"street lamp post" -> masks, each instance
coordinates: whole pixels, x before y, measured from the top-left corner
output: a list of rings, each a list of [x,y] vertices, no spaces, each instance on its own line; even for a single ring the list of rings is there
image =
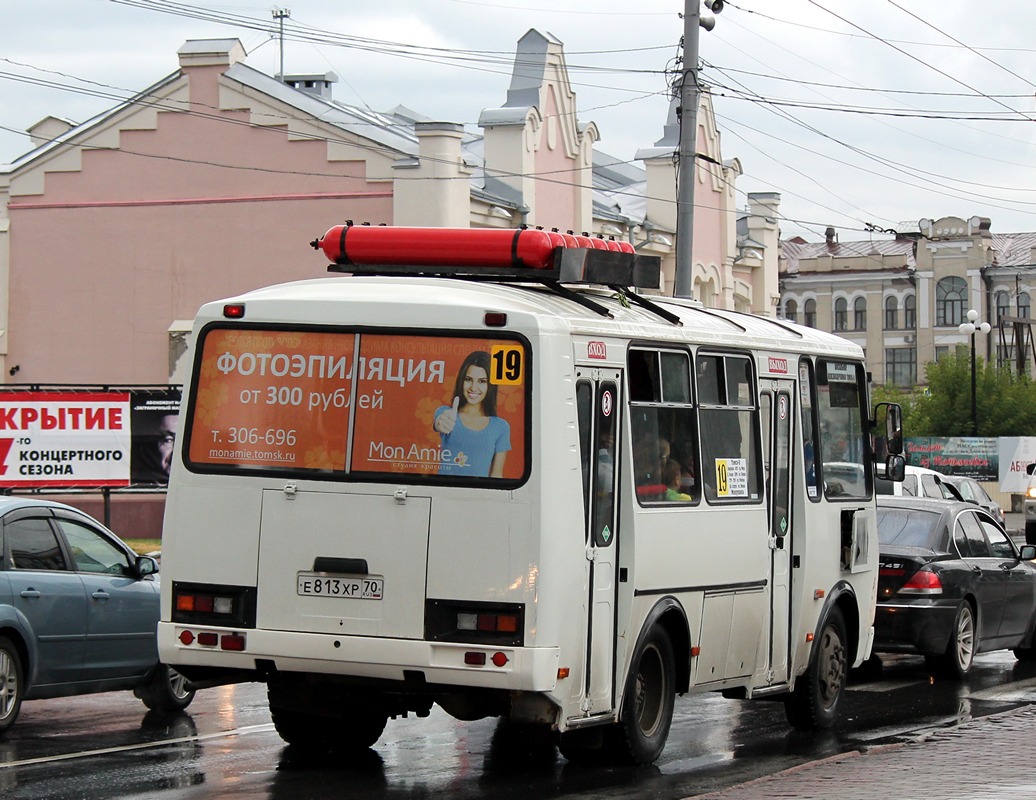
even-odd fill
[[[975,335],[977,331],[987,335],[992,328],[988,322],[977,323],[979,312],[973,308],[967,311],[967,321],[959,325],[959,332],[970,335],[971,355],[971,430],[972,436],[977,436],[978,432],[977,417],[976,361],[976,352]]]

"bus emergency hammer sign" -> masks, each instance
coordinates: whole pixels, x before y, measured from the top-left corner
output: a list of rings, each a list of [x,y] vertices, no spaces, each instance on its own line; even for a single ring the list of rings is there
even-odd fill
[[[0,487],[117,487],[130,485],[130,392],[0,392]]]

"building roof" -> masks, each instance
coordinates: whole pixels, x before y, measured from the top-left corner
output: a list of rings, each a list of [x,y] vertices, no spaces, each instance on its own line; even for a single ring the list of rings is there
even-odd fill
[[[905,238],[843,242],[807,242],[799,237],[780,241],[782,273],[797,273],[801,260],[829,256],[837,259],[891,256],[905,256],[907,269],[913,270],[916,266],[913,238]],[[990,266],[1006,268],[1036,265],[1032,250],[1036,247],[1036,232],[1017,233],[994,233],[991,237],[993,260]],[[862,261],[858,269],[865,270],[888,268],[876,260],[871,266]]]
[[[995,253],[993,266],[1002,267],[1013,267],[1033,265],[1032,248],[1036,247],[1036,232],[1029,232],[1025,233],[992,234],[994,254]]]
[[[841,259],[850,258],[866,259],[873,257],[873,262],[868,261],[861,264],[860,269],[882,269],[881,256],[906,256],[906,266],[912,270],[916,265],[914,254],[914,241],[910,239],[902,239],[884,240],[878,239],[850,242],[805,242],[798,237],[794,239],[782,240],[780,244],[781,252],[782,272],[796,273],[799,269],[799,262],[804,259],[810,259],[828,256]]]

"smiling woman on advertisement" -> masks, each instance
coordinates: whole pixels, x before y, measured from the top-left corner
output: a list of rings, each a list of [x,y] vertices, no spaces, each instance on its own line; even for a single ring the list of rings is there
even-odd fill
[[[491,358],[489,353],[481,350],[469,353],[458,372],[451,406],[442,406],[435,412],[433,427],[442,436],[442,460],[439,470],[440,475],[463,475],[475,477],[502,477],[507,453],[510,449],[510,428],[507,422],[496,415],[497,386],[490,381]]]

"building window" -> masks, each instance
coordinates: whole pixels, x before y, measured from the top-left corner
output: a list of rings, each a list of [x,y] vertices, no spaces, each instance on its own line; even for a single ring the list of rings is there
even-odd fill
[[[885,305],[884,328],[887,330],[896,330],[898,327],[898,303],[896,297],[890,296],[885,299]]]
[[[916,329],[916,301],[914,295],[908,295],[904,300],[904,328],[911,330]]]
[[[948,355],[950,350],[949,346],[941,345],[935,345],[935,361],[938,362],[944,357]]]
[[[859,296],[854,302],[854,330],[866,330],[867,326],[866,299]]]
[[[847,314],[847,310],[848,306],[845,298],[839,298],[835,301],[834,310],[835,331],[844,331],[848,329]]]
[[[902,348],[890,348],[885,350],[886,372],[886,384],[890,384],[905,387],[913,387],[916,383],[916,351],[912,346]]]
[[[797,322],[798,309],[796,301],[789,299],[785,305],[784,318],[791,322]]]
[[[812,299],[805,301],[804,308],[804,324],[809,327],[816,328],[817,324],[816,309],[816,301]]]
[[[995,303],[996,301],[996,318],[998,322],[1004,318],[1010,316],[1010,299],[1008,293],[1001,291],[996,294]]]
[[[1030,295],[1026,292],[1021,292],[1018,296],[1018,316],[1023,319],[1028,319],[1030,316]]]
[[[941,279],[936,286],[936,327],[956,327],[964,321],[966,294],[966,282],[960,277],[953,276]]]

